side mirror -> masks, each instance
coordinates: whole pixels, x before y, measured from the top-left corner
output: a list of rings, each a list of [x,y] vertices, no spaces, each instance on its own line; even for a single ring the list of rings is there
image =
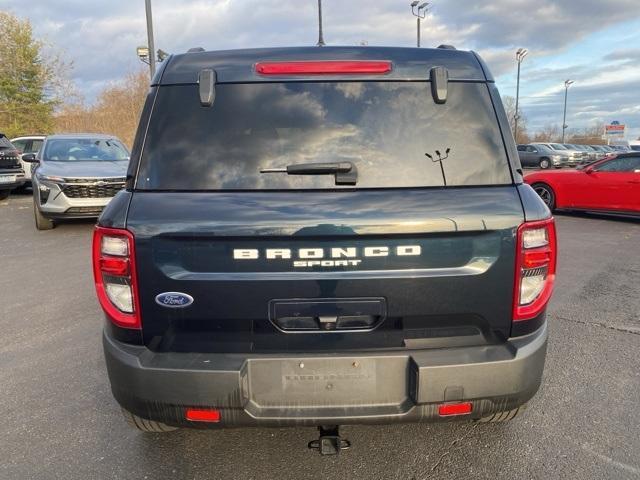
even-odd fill
[[[36,163],[40,162],[36,159],[36,154],[34,153],[26,153],[28,154],[23,154],[22,157],[21,157],[24,162],[31,163]]]
[[[594,171],[594,167],[590,166],[588,166],[584,168],[584,172],[588,174],[592,174]]]

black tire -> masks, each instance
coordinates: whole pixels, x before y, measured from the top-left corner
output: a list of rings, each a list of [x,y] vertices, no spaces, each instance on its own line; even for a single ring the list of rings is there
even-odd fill
[[[8,198],[10,194],[10,190],[0,190],[0,201]]]
[[[52,220],[47,218],[42,215],[37,206],[35,199],[34,200],[34,212],[35,222],[37,230],[50,230],[54,228],[56,224]]]
[[[551,166],[551,162],[549,158],[543,157],[545,158],[541,158],[539,162],[539,168],[545,170],[550,168]]]
[[[483,423],[500,423],[509,421],[513,419],[517,416],[521,414],[527,407],[527,403],[514,409],[506,411],[498,412],[489,416],[485,417],[479,419],[478,422]]]
[[[132,427],[143,432],[152,433],[164,433],[177,430],[177,427],[173,427],[160,422],[144,419],[122,408],[122,412],[125,419]]]
[[[552,188],[548,185],[544,183],[536,183],[531,186],[551,211],[553,212],[555,208],[555,193]]]

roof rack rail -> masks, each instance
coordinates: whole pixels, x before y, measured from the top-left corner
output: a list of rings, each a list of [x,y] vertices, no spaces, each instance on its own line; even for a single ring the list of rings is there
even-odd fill
[[[439,49],[457,50],[455,46],[447,44],[442,44],[437,47]]]
[[[206,50],[202,47],[195,47],[188,49],[187,53],[194,53],[199,52],[203,52]]]

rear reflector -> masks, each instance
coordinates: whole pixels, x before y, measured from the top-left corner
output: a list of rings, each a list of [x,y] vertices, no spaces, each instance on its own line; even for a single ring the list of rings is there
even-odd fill
[[[468,414],[472,412],[472,402],[463,402],[461,403],[453,403],[443,404],[439,406],[438,411],[440,416],[447,416],[464,415]]]
[[[213,409],[202,409],[188,408],[185,414],[185,418],[190,421],[198,422],[202,422],[217,423],[220,421],[220,411]]]
[[[331,75],[354,74],[384,74],[389,73],[392,69],[392,65],[391,61],[295,61],[293,62],[261,62],[256,64],[255,68],[257,73],[263,75]]]

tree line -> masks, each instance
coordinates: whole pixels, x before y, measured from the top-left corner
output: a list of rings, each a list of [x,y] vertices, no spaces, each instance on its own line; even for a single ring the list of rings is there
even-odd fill
[[[7,12],[0,11],[0,65],[0,131],[10,138],[21,135],[88,132],[113,134],[131,147],[149,83],[148,71],[142,70],[129,73],[120,81],[107,86],[97,96],[95,102],[89,103],[79,94],[69,79],[72,64],[66,62],[42,40],[35,37],[30,22]]]
[[[114,134],[131,147],[148,87],[148,77],[145,69],[127,74],[123,79],[104,88],[98,95],[95,103],[87,103],[68,79],[72,65],[47,49],[48,45],[34,36],[31,24],[27,19],[21,19],[10,13],[0,11],[0,77],[0,131],[9,137],[30,134],[89,132]],[[562,136],[561,126],[549,125],[536,132],[529,132],[526,118],[520,107],[517,137],[517,143],[542,142],[559,142]],[[567,143],[590,144],[602,144],[603,124],[579,130],[572,129],[567,136]],[[515,101],[513,97],[505,96],[503,100],[512,131],[515,135]]]

